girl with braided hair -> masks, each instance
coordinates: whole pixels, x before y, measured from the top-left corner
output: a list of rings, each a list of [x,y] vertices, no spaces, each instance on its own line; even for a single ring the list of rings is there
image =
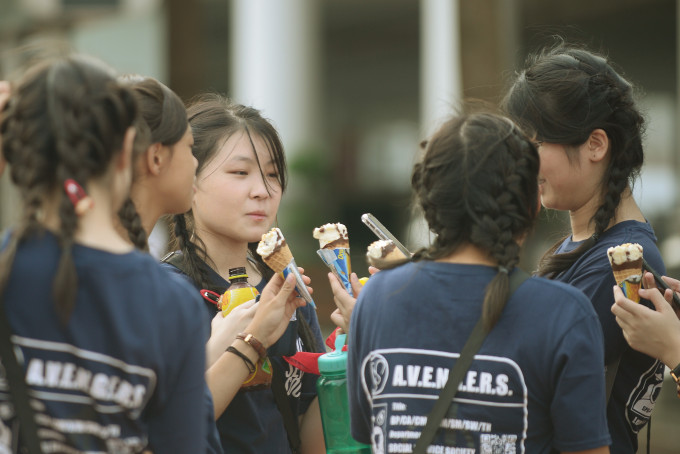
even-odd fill
[[[146,249],[146,238],[162,214],[182,214],[190,210],[195,188],[194,183],[198,162],[192,152],[194,141],[184,104],[174,92],[153,78],[127,74],[118,80],[131,89],[140,111],[141,117],[137,127],[141,132],[135,140],[135,157],[133,163],[133,181],[130,192],[130,197],[118,214],[132,243],[139,249]],[[280,328],[286,328],[289,317],[279,317],[279,322],[272,316],[278,313],[265,301],[260,305],[244,304],[238,307],[226,317],[216,314],[211,324],[211,334],[207,341],[207,364],[212,365],[222,354],[221,368],[230,370],[230,382],[220,377],[221,390],[228,395],[237,393],[247,370],[242,359],[231,354],[222,355],[233,342],[235,335],[241,331],[256,333],[259,338],[266,339],[280,335]],[[207,416],[209,423],[208,440],[209,452],[223,452],[214,422],[214,415],[211,393],[206,389],[206,399],[209,409]],[[264,308],[257,318],[255,316],[259,307]],[[268,311],[269,318],[261,317]],[[243,348],[241,344],[231,348]],[[270,294],[265,293],[265,298],[269,298]]]
[[[644,120],[635,103],[632,85],[612,68],[606,58],[586,50],[559,44],[530,58],[527,67],[517,76],[504,101],[505,111],[534,138],[538,146],[541,163],[538,179],[543,207],[569,212],[571,232],[554,244],[540,260],[537,274],[573,285],[588,295],[599,317],[604,332],[608,395],[607,417],[612,441],[612,453],[634,453],[637,449],[637,433],[649,419],[663,379],[663,363],[629,348],[610,308],[614,302],[612,288],[616,283],[606,254],[607,248],[625,243],[642,244],[646,261],[662,275],[666,270],[657,246],[654,232],[632,196],[631,185],[639,174],[643,161],[642,139]]]
[[[165,272],[148,254],[138,252],[118,233],[114,217],[129,194],[131,178],[131,157],[138,111],[132,92],[119,84],[106,66],[87,58],[71,56],[40,64],[30,70],[13,89],[8,106],[1,117],[2,152],[23,203],[22,217],[3,240],[0,255],[0,304],[5,310],[19,366],[34,409],[38,435],[27,434],[12,404],[19,390],[10,383],[8,392],[0,393],[0,451],[11,452],[20,444],[18,435],[38,440],[45,452],[105,452],[136,453],[148,450],[170,453],[205,452],[206,412],[205,400],[203,322],[195,315],[201,300],[189,284]],[[12,362],[4,356],[3,366]]]
[[[373,452],[385,452],[396,447],[409,453],[471,331],[480,318],[488,334],[461,382],[452,407],[435,435],[431,452],[444,452],[444,447],[470,448],[470,452],[514,452],[543,453],[561,452],[608,453],[609,437],[605,419],[602,332],[595,313],[586,296],[571,286],[537,277],[528,278],[511,293],[510,284],[517,276],[521,243],[532,228],[539,210],[537,179],[540,158],[533,143],[508,119],[493,114],[479,113],[456,117],[444,123],[425,145],[424,158],[414,166],[411,183],[416,205],[421,209],[431,231],[436,235],[432,244],[416,252],[406,263],[374,274],[361,291],[352,313],[349,336],[348,383],[352,436],[359,441],[373,444]],[[583,409],[583,402],[592,402],[592,408]]]
[[[122,223],[132,243],[140,250],[148,250],[147,239],[156,223],[162,215],[184,213],[190,209],[193,196],[193,187],[197,162],[192,153],[193,137],[188,123],[185,106],[179,97],[166,86],[153,78],[134,75],[127,75],[118,79],[132,90],[140,110],[139,132],[135,141],[135,158],[133,162],[133,181],[130,197],[123,206],[119,214]]]
[[[164,259],[167,267],[188,277],[198,289],[206,289],[222,294],[229,286],[229,268],[245,267],[251,284],[261,292],[264,285],[274,274],[255,251],[258,242],[275,222],[282,194],[286,186],[286,165],[283,147],[277,131],[256,109],[237,104],[219,94],[204,94],[186,108],[194,139],[193,152],[198,161],[196,191],[190,212],[174,217],[174,252]],[[282,356],[291,356],[299,350],[325,352],[316,313],[312,307],[306,306],[297,309],[296,320],[280,339],[281,333],[258,339],[266,346],[273,367],[272,388],[236,393],[225,377],[233,375],[226,359],[232,360],[234,355],[223,348],[213,355],[209,343],[207,380],[213,396],[217,426],[225,452],[288,454],[293,451],[316,453],[325,451],[315,386],[317,376],[305,373],[285,361]],[[219,321],[216,305],[205,302],[204,312],[206,327]],[[236,347],[249,355],[253,352],[242,340],[236,340]],[[281,380],[282,386],[276,387],[276,380]],[[258,314],[264,310],[257,307]]]

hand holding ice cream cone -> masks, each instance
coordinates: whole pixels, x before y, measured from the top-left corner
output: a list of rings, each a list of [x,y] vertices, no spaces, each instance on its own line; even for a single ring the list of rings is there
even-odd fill
[[[615,247],[611,247],[606,251],[618,286],[622,288],[625,296],[633,301],[638,302],[640,301],[639,291],[641,286],[642,280],[643,247],[636,243],[626,243]]]
[[[316,306],[303,280],[299,270],[288,245],[280,229],[275,227],[263,235],[261,240],[258,245],[257,252],[271,269],[280,274],[285,278],[290,273],[294,274],[296,281],[296,289],[298,293],[307,303],[316,309]]]

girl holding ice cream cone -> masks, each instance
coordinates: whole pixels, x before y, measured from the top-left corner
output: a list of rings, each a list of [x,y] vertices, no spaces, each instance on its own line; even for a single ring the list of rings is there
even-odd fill
[[[257,244],[274,223],[286,182],[286,164],[280,137],[270,123],[255,109],[236,104],[217,94],[200,96],[187,110],[194,139],[193,152],[198,161],[196,189],[190,212],[174,217],[175,252],[167,261],[178,266],[199,289],[211,289],[221,294],[229,287],[228,274],[230,268],[245,267],[250,283],[261,291],[264,284],[273,274],[255,251]],[[275,342],[279,336],[259,340],[267,347],[273,368],[273,380],[282,380],[284,393],[270,389],[229,394],[224,392],[224,376],[229,373],[218,361],[208,370],[207,381],[213,393],[218,430],[225,451],[249,453],[291,453],[290,439],[298,438],[301,452],[325,452],[315,387],[316,376],[304,373],[285,362],[280,355],[291,355],[300,349],[317,352],[325,351],[315,310],[308,305],[297,310],[297,332],[288,330],[292,336]],[[216,312],[215,305],[206,304],[212,314],[206,316],[207,324]]]
[[[662,274],[665,268],[657,247],[655,233],[633,198],[631,187],[643,164],[642,136],[644,120],[635,102],[633,85],[616,72],[606,58],[586,50],[559,44],[530,58],[526,68],[519,73],[504,100],[504,109],[534,140],[538,148],[541,164],[538,179],[543,207],[569,212],[571,231],[551,247],[542,258],[537,271],[539,275],[574,285],[589,297],[602,325],[605,343],[605,362],[610,393],[607,409],[609,429],[612,437],[612,453],[634,453],[637,449],[637,433],[649,420],[663,377],[663,366],[659,361],[629,348],[610,310],[614,299],[611,288],[616,284],[607,256],[608,248],[626,243],[637,243],[643,247],[645,260]]]

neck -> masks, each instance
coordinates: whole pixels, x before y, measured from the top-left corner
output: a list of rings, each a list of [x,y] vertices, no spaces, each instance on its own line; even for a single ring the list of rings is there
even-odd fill
[[[163,214],[161,205],[158,201],[153,199],[154,190],[148,187],[149,185],[147,179],[133,183],[130,196],[141,219],[142,225],[148,237],[153,229],[158,220]]]
[[[475,264],[493,266],[497,266],[498,264],[487,252],[471,244],[467,243],[459,247],[451,254],[443,258],[435,260],[438,262],[465,264]]]
[[[578,210],[570,211],[570,219],[573,241],[582,241],[588,238],[594,234],[596,229],[594,224],[591,220],[602,202],[598,199],[593,199]],[[636,220],[640,222],[647,222],[634,199],[630,188],[626,188],[622,195],[614,216],[608,224],[607,229],[621,222],[629,220]]]
[[[90,184],[88,188],[88,194],[94,201],[93,206],[79,217],[77,230],[74,235],[74,242],[93,248],[114,253],[127,253],[133,249],[128,242],[127,237],[123,237],[116,226],[117,212],[113,205],[109,189],[101,188],[94,184]],[[60,230],[60,221],[57,209],[46,209],[44,221],[47,228],[55,232]],[[56,207],[57,198],[53,197],[48,206]]]
[[[205,245],[206,252],[211,261],[214,266],[216,272],[226,280],[228,280],[230,268],[241,267],[247,267],[249,276],[250,278],[253,270],[248,264],[247,258],[248,254],[248,244],[243,242],[238,242],[231,239],[216,235],[210,232],[197,228],[196,231]]]

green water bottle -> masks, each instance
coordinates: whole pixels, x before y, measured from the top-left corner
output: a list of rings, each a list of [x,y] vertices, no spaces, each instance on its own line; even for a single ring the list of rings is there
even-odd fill
[[[335,351],[320,356],[318,362],[320,377],[317,382],[318,399],[320,410],[327,454],[358,454],[371,454],[371,446],[354,441],[350,433],[350,418],[348,406],[347,381],[346,375],[347,361],[347,351],[342,351],[346,338],[346,334],[338,334],[335,341]]]

